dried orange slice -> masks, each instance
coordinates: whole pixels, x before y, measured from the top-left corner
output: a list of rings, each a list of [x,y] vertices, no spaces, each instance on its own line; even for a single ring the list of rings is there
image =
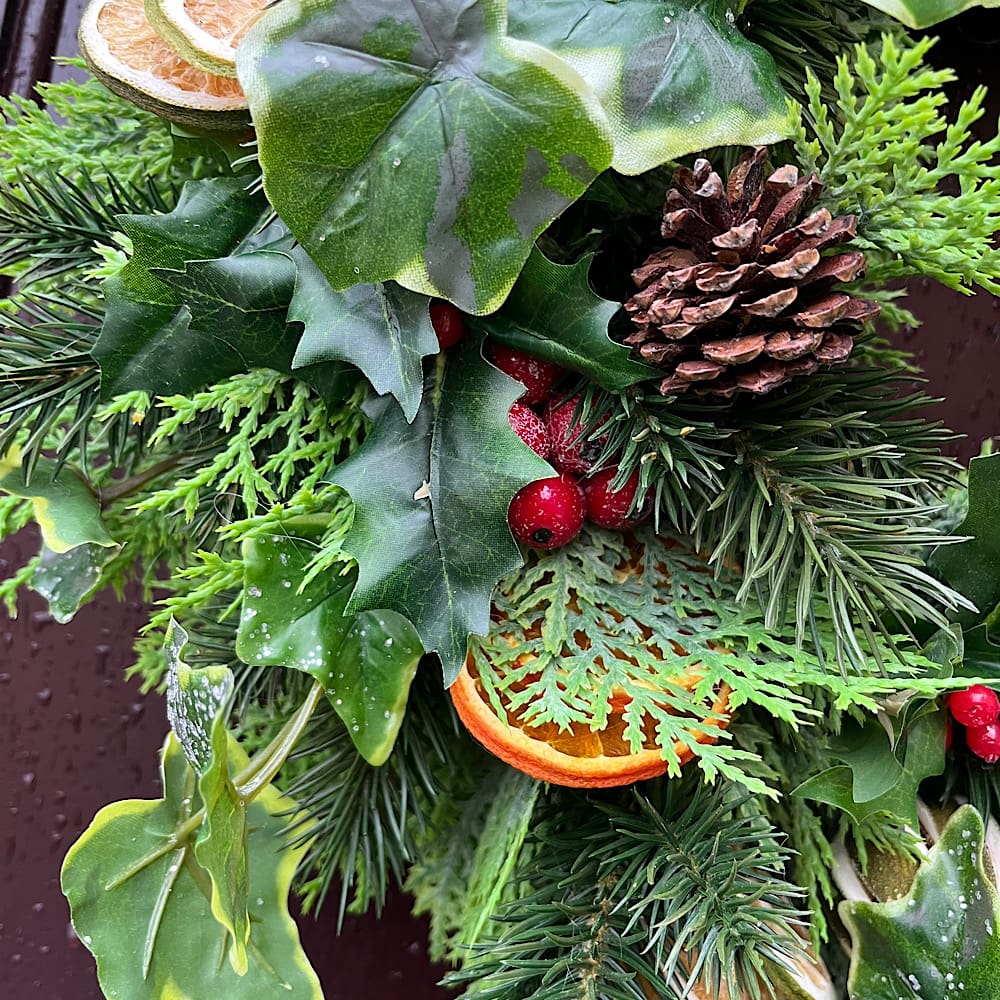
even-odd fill
[[[617,699],[603,728],[598,731],[573,723],[568,730],[561,730],[552,723],[535,726],[526,725],[519,719],[523,712],[506,711],[506,718],[498,717],[478,679],[474,657],[470,655],[458,678],[449,690],[458,715],[469,732],[489,751],[512,766],[537,779],[568,787],[600,788],[624,785],[663,774],[668,766],[651,730],[647,733],[641,750],[634,752],[625,737],[624,698]],[[698,723],[693,720],[690,731],[698,743],[709,743],[718,740],[718,729],[726,724],[725,720],[707,718]],[[717,693],[710,713],[726,717],[729,690],[723,686]],[[694,755],[690,747],[677,742],[673,748],[683,764]],[[700,678],[693,674],[675,679],[675,683],[691,691]]]
[[[81,52],[93,74],[111,90],[142,108],[189,127],[218,130],[244,129],[249,121],[247,103],[237,80],[208,73],[180,59],[172,47],[158,35],[146,16],[142,0],[91,0],[82,17],[78,36]]]
[[[230,77],[236,77],[236,47],[248,28],[271,0],[145,0],[145,11],[150,22],[161,36],[170,43],[183,60],[210,73]]]

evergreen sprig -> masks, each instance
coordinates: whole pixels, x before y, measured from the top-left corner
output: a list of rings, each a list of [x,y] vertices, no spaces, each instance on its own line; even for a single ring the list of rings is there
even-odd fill
[[[792,105],[797,124],[793,141],[800,166],[817,173],[826,187],[821,200],[834,214],[855,213],[859,220],[856,245],[865,251],[869,265],[865,285],[881,286],[894,279],[919,275],[931,277],[951,288],[968,292],[975,284],[995,294],[1000,293],[1000,254],[993,242],[1000,225],[1000,135],[984,142],[972,139],[972,126],[984,113],[985,87],[978,87],[950,121],[940,111],[947,102],[943,87],[955,79],[954,71],[933,69],[923,62],[934,40],[925,38],[900,45],[887,33],[878,52],[862,44],[853,48],[853,61],[845,54],[838,56],[835,80],[838,101],[832,107],[826,103],[819,79],[811,72],[806,79],[806,108]]]

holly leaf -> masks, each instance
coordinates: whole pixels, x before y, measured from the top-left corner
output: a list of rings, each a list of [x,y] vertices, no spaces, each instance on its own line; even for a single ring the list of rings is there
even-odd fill
[[[619,304],[600,298],[591,288],[588,275],[593,256],[589,255],[570,266],[555,264],[535,248],[531,254],[509,297],[500,311],[477,321],[478,325],[501,343],[556,363],[584,375],[613,391],[656,375],[656,370],[630,359],[630,349],[612,341],[608,335],[608,324],[619,308]]]
[[[55,620],[62,625],[71,621],[79,609],[95,592],[100,583],[104,566],[114,554],[114,549],[92,542],[87,542],[63,552],[56,552],[43,544],[39,563],[31,578],[30,587],[47,601],[50,612]]]
[[[404,616],[388,610],[347,613],[346,608],[357,578],[357,568],[345,565],[343,575],[329,572],[308,578],[310,565],[327,523],[324,517],[298,517],[285,522],[282,534],[261,535],[243,541],[243,556],[245,568],[244,604],[236,644],[237,655],[248,664],[284,666],[304,671],[319,681],[358,749],[369,763],[380,766],[388,758],[401,725],[410,687],[423,651],[416,631]]]
[[[495,311],[510,290],[536,238],[612,161],[612,141],[605,113],[580,76],[547,48],[507,37],[505,0],[440,0],[433,4],[399,3],[392,0],[285,0],[267,11],[244,36],[238,51],[238,71],[256,125],[264,186],[268,199],[335,289],[392,279],[415,291],[450,299],[467,313]]]
[[[212,914],[210,877],[199,862],[189,839],[176,836],[196,816],[202,804],[197,775],[188,764],[175,736],[169,735],[162,757],[163,799],[127,800],[104,807],[68,853],[62,868],[62,886],[70,904],[73,925],[81,941],[95,955],[100,985],[106,996],[143,1000],[177,1000],[182,997],[204,997],[208,989],[214,1000],[283,1000],[288,997],[322,1000],[322,988],[299,943],[298,932],[288,912],[288,895],[292,879],[308,845],[297,840],[290,847],[287,824],[297,805],[268,785],[247,808],[247,857],[252,914],[246,975],[241,976],[222,958],[227,935]],[[229,763],[230,771],[242,771],[248,762],[245,753],[230,740]]]
[[[958,619],[967,628],[982,620],[983,612],[1000,604],[1000,453],[972,458],[968,474],[968,514],[955,533],[972,537],[963,542],[937,548],[930,563],[951,586],[973,602],[981,612],[962,612]]]
[[[31,500],[34,519],[40,528],[45,545],[54,553],[65,553],[79,546],[92,544],[103,547],[117,546],[102,522],[99,500],[85,478],[73,468],[43,457],[37,460],[30,482],[26,479],[19,452],[15,447],[0,459],[0,492]]]
[[[101,392],[104,399],[135,389],[162,395],[191,392],[206,384],[258,366],[289,372],[298,332],[287,324],[286,313],[294,286],[295,267],[283,251],[291,245],[287,232],[279,222],[260,230],[267,208],[262,197],[247,192],[245,178],[223,177],[186,183],[175,210],[161,215],[124,215],[117,218],[133,245],[133,256],[121,271],[105,281],[106,318],[92,353],[101,366]]]
[[[944,738],[945,720],[943,711],[922,715],[913,721],[893,748],[883,729],[883,738],[867,733],[849,750],[842,748],[834,753],[850,763],[832,767],[807,780],[794,789],[793,794],[832,805],[849,814],[858,825],[880,811],[889,813],[906,822],[914,829],[919,828],[916,806],[919,786],[925,778],[942,774],[945,764]],[[877,722],[870,722],[862,732],[870,727],[882,728]]]
[[[295,286],[288,313],[288,320],[302,322],[304,329],[292,362],[293,369],[328,361],[348,362],[361,370],[379,395],[390,394],[397,399],[408,421],[412,420],[420,403],[423,381],[422,358],[438,351],[438,343],[429,315],[429,299],[393,283],[357,284],[343,291],[334,290],[316,265],[300,246],[289,253],[296,266]]]
[[[390,398],[376,396],[365,407],[373,425],[362,447],[336,469],[331,481],[348,491],[354,503],[354,519],[344,547],[358,561],[358,579],[348,610],[394,609],[411,620],[426,650],[439,652],[447,685],[454,681],[464,661],[469,633],[485,634],[489,626],[490,597],[497,580],[521,564],[521,557],[507,524],[507,509],[514,494],[528,482],[553,475],[551,468],[522,442],[509,426],[507,414],[524,387],[484,361],[478,339],[467,335],[457,351],[440,357],[429,377],[422,404],[410,425]]]
[[[661,0],[546,0],[509,0],[509,33],[547,47],[576,69],[596,93],[611,122],[615,145],[612,167],[622,174],[639,174],[681,156],[715,146],[771,144],[791,134],[786,101],[771,54],[746,39],[731,22],[731,4],[722,0],[682,0],[665,7]]]
[[[895,18],[911,28],[925,28],[950,18],[977,6],[992,8],[1000,6],[1000,0],[865,0],[871,5]]]
[[[1000,901],[992,878],[986,873],[983,856],[985,833],[982,819],[972,806],[963,806],[951,817],[941,837],[919,869],[910,891],[903,897],[883,903],[842,902],[838,911],[853,940],[848,986],[850,1000],[944,1000],[960,996],[984,998],[1000,996]]]

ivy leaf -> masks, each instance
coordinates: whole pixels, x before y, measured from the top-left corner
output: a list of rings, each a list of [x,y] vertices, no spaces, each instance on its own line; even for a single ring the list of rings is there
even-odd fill
[[[724,0],[681,0],[665,7],[661,0],[546,0],[510,0],[508,32],[547,47],[573,66],[596,92],[612,124],[615,141],[613,168],[623,174],[639,174],[685,154],[720,145],[756,145],[776,142],[791,133],[786,100],[773,59],[766,50],[748,41],[729,20],[732,5]]]
[[[927,859],[921,864],[911,889],[904,897],[883,903],[841,902],[839,912],[853,939],[848,987],[850,1000],[941,1000],[961,996],[983,998],[1000,996],[1000,902],[995,885],[984,868],[983,854],[985,835],[983,821],[972,806],[963,806],[953,815]]]
[[[100,503],[84,477],[72,467],[58,465],[53,459],[39,458],[29,483],[26,479],[18,450],[13,449],[0,459],[0,492],[31,500],[34,519],[39,526],[46,546],[54,553],[64,553],[89,543],[103,547],[112,547],[117,545],[108,533],[101,519]]]
[[[887,812],[906,822],[914,829],[919,828],[916,806],[919,786],[925,778],[942,774],[945,764],[945,720],[943,711],[920,715],[892,748],[883,729],[884,741],[868,734],[849,751],[839,754],[850,764],[830,768],[800,784],[792,793],[797,796],[830,804],[847,813],[859,824],[876,813]],[[885,771],[884,781],[879,774],[880,767]],[[878,723],[868,723],[880,729]]]
[[[865,0],[871,5],[897,19],[911,28],[925,28],[957,15],[976,6],[991,8],[1000,7],[1000,0]]]
[[[590,287],[588,276],[592,254],[569,266],[555,264],[535,248],[531,254],[509,297],[500,311],[478,321],[478,325],[500,342],[583,374],[608,389],[617,390],[655,375],[657,371],[630,359],[630,349],[612,341],[608,335],[608,324],[619,308],[619,304],[600,298]]]
[[[287,821],[296,804],[269,785],[256,797],[247,809],[249,896],[253,901],[247,972],[241,978],[228,963],[220,962],[227,936],[212,914],[210,881],[188,840],[175,840],[177,831],[194,818],[202,805],[196,773],[190,768],[175,736],[168,736],[162,758],[163,799],[127,800],[104,807],[68,853],[62,868],[62,888],[70,903],[73,925],[81,941],[95,955],[100,983],[106,996],[143,1000],[166,1000],[205,996],[208,983],[213,1000],[284,1000],[288,997],[322,1000],[322,988],[299,943],[297,928],[288,913],[289,886],[308,845],[288,846]],[[247,758],[235,743],[229,742],[229,767],[235,771],[246,768]]]
[[[289,253],[296,266],[295,287],[288,313],[288,320],[301,322],[305,326],[292,363],[293,369],[326,361],[343,361],[359,367],[379,395],[389,393],[397,399],[408,421],[412,421],[420,402],[423,380],[422,358],[438,351],[438,343],[429,315],[429,299],[392,283],[359,284],[342,291],[334,290],[316,265],[300,246]]]
[[[30,587],[47,601],[50,612],[57,623],[65,624],[72,620],[79,609],[95,592],[100,583],[103,568],[114,553],[114,549],[92,542],[86,542],[64,552],[57,552],[43,545],[38,566],[32,576]]]
[[[446,297],[468,313],[491,313],[504,300],[540,232],[612,162],[612,145],[606,116],[584,81],[562,60],[541,46],[507,37],[505,0],[440,0],[433,4],[401,4],[392,0],[282,0],[255,23],[238,48],[238,70],[256,125],[267,198],[335,288],[392,280],[421,293]]]
[[[260,535],[243,541],[245,573],[244,605],[236,643],[237,656],[249,664],[286,666],[308,673],[320,682],[362,756],[373,765],[383,764],[392,750],[405,710],[409,689],[423,651],[417,633],[407,619],[393,611],[384,610],[347,614],[346,608],[358,574],[353,566],[341,576],[332,571],[308,579],[309,565],[327,525],[324,517],[299,517],[285,522],[283,534]]]
[[[262,198],[246,192],[246,179],[222,177],[186,183],[175,210],[165,214],[119,216],[122,231],[133,241],[133,255],[123,270],[105,281],[106,317],[92,354],[101,366],[103,399],[137,389],[161,395],[190,392],[206,384],[257,366],[289,371],[296,338],[285,317],[294,286],[295,268],[286,255],[276,251],[288,247],[287,233],[279,223],[257,233],[266,205]]]
[[[447,685],[454,681],[465,659],[468,634],[488,631],[491,593],[498,579],[522,563],[508,526],[507,509],[514,494],[526,483],[553,475],[551,468],[522,442],[509,426],[507,414],[524,387],[484,361],[477,338],[466,336],[457,352],[441,356],[430,375],[421,407],[409,425],[390,398],[377,396],[365,406],[373,425],[362,447],[336,469],[332,481],[350,493],[356,514],[344,548],[356,558],[360,569],[349,610],[394,609],[412,621],[426,650],[439,652]]]
[[[958,617],[963,625],[970,626],[982,620],[983,612],[1000,604],[1000,453],[972,458],[968,474],[968,514],[956,530],[955,534],[971,536],[967,541],[937,548],[930,563],[952,586],[975,604],[981,613],[965,612]]]

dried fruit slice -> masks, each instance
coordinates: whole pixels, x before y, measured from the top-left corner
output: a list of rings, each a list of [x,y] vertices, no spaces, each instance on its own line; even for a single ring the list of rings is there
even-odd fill
[[[170,43],[183,60],[210,73],[228,77],[236,77],[236,47],[249,27],[268,4],[269,0],[145,0],[145,11],[150,22],[161,36]]]
[[[111,90],[142,108],[189,127],[216,130],[236,130],[245,128],[249,122],[246,100],[236,80],[207,73],[181,60],[171,46],[158,35],[146,17],[142,0],[91,0],[82,17],[79,32],[80,51],[93,73]]]

